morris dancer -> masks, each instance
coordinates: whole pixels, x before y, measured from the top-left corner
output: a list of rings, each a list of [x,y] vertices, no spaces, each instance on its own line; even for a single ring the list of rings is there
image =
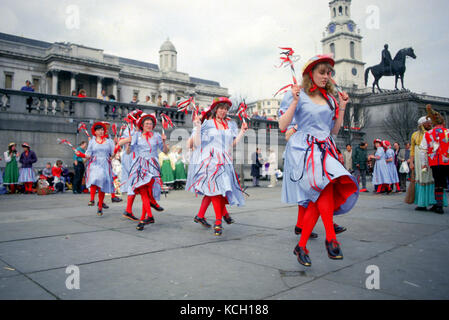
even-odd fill
[[[103,213],[102,208],[109,208],[104,202],[105,193],[114,193],[113,176],[111,162],[111,160],[114,155],[114,143],[111,139],[107,138],[107,125],[103,122],[97,122],[92,125],[91,131],[94,138],[90,139],[85,156],[79,152],[75,152],[77,156],[84,157],[89,160],[87,164],[86,173],[86,187],[90,189],[90,193],[91,197],[88,206],[95,206],[95,196],[97,189],[99,196],[97,215],[102,217]]]
[[[391,186],[392,182],[387,165],[385,158],[385,151],[383,147],[383,142],[379,139],[375,139],[374,142],[376,152],[374,155],[370,155],[368,159],[375,159],[372,182],[376,189],[375,190],[376,194],[380,194],[385,188],[389,194],[391,191]]]
[[[159,201],[160,197],[162,183],[160,175],[160,167],[158,163],[158,152],[162,150],[167,152],[168,148],[165,142],[167,136],[152,131],[157,123],[155,115],[151,114],[142,113],[137,123],[137,128],[143,132],[136,132],[130,137],[119,140],[119,145],[130,144],[130,152],[135,152],[136,156],[133,160],[130,168],[128,180],[128,195],[140,194],[142,199],[142,213],[140,221],[136,228],[137,230],[142,231],[145,225],[151,223],[155,223],[151,210],[151,206],[150,199],[153,198]]]
[[[211,201],[215,211],[216,219],[214,227],[214,234],[219,237],[222,233],[222,219],[226,214],[225,204],[242,206],[244,203],[243,191],[241,188],[238,178],[233,166],[230,152],[235,145],[241,140],[248,128],[246,123],[243,123],[239,134],[238,128],[235,122],[227,120],[227,113],[232,104],[228,98],[223,97],[219,98],[215,98],[211,106],[206,110],[201,118],[197,117],[194,122],[195,126],[192,133],[195,150],[189,166],[189,172],[185,189],[204,196],[200,211],[202,216],[196,216],[194,220],[202,224],[207,227],[210,226],[204,218],[204,214]],[[232,219],[227,223],[233,223]]]
[[[427,105],[426,108],[428,116],[427,117],[432,120],[433,128],[425,133],[424,137],[421,142],[420,149],[424,151],[421,152],[422,162],[422,166],[421,170],[425,172],[431,170],[435,183],[435,194],[436,206],[434,212],[440,214],[444,214],[444,199],[445,189],[447,189],[447,180],[449,177],[449,130],[445,126],[445,119],[437,112],[432,109],[431,105]],[[427,157],[427,162],[425,161],[425,157]]]
[[[396,192],[400,192],[399,179],[399,178],[396,166],[394,162],[394,159],[395,155],[394,151],[391,147],[391,143],[387,140],[385,140],[382,142],[385,153],[385,160],[387,164],[388,171],[389,177],[390,175],[391,184],[388,188],[392,190],[392,185],[396,185]]]
[[[302,86],[294,84],[291,91],[286,93],[283,99],[279,127],[281,131],[286,130],[294,118],[299,130],[291,136],[286,146],[282,198],[283,202],[300,205],[306,209],[300,240],[293,253],[297,256],[298,263],[310,268],[311,264],[306,244],[320,215],[326,231],[325,245],[330,259],[344,259],[340,246],[337,241],[333,224],[333,216],[345,213],[352,209],[358,198],[358,185],[354,178],[338,160],[336,147],[331,134],[337,135],[343,122],[345,108],[349,99],[348,95],[344,92],[340,93],[340,106],[332,95],[335,91],[330,76],[335,62],[331,56],[323,55],[318,55],[309,60],[304,67],[302,73],[303,77]]]
[[[415,171],[415,189],[414,204],[418,206],[414,210],[421,211],[426,211],[428,206],[433,206],[429,209],[432,211],[436,211],[435,190],[435,185],[431,170],[422,171],[422,165],[421,161],[424,160],[426,165],[429,158],[425,157],[421,158],[421,151],[420,146],[426,132],[432,129],[432,121],[425,116],[423,116],[418,121],[418,130],[413,133],[411,137],[410,165],[410,169]],[[443,199],[444,206],[448,206],[446,194],[444,192]]]

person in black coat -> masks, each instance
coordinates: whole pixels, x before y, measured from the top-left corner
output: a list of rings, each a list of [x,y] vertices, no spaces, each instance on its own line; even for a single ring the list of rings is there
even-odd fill
[[[251,175],[253,178],[253,186],[256,187],[260,187],[259,182],[260,174],[260,170],[262,166],[262,161],[261,157],[260,150],[259,148],[256,148],[256,152],[253,153],[251,157],[252,158]]]

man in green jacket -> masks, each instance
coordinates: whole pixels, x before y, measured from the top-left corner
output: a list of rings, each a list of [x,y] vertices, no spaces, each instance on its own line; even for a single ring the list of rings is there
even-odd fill
[[[353,151],[352,159],[352,163],[354,171],[354,175],[359,183],[360,182],[360,178],[361,176],[362,184],[362,188],[359,192],[369,192],[366,187],[367,160],[367,150],[368,144],[365,142],[361,142],[359,146]]]

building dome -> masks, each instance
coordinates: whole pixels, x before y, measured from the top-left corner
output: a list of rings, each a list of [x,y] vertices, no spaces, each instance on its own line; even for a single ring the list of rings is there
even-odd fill
[[[168,39],[161,45],[159,53],[160,52],[165,51],[171,51],[177,53],[176,49],[172,42]]]

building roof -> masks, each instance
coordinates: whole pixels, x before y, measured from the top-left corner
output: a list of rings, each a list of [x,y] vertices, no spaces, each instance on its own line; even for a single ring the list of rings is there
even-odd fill
[[[190,77],[190,81],[194,83],[203,84],[213,86],[220,86],[219,82],[208,80],[192,77]]]
[[[128,65],[142,67],[159,71],[159,66],[155,64],[145,62],[131,59],[126,58],[122,57],[119,57],[119,64],[126,64]]]
[[[13,42],[25,44],[38,47],[44,48],[48,48],[52,46],[52,43],[22,37],[9,34],[1,33],[0,31],[0,40],[10,41]]]

